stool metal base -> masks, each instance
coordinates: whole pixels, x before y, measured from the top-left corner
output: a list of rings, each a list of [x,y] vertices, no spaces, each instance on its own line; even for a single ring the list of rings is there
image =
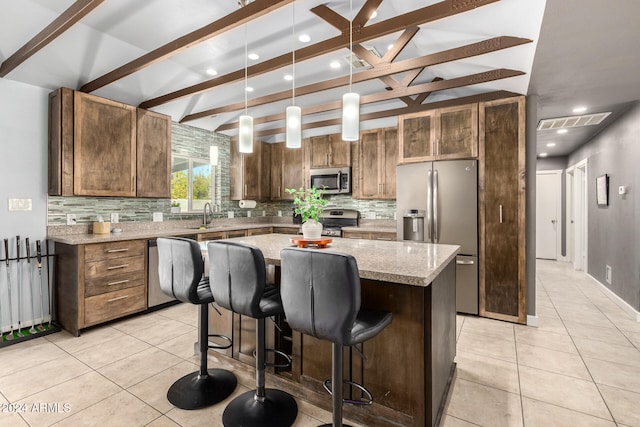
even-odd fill
[[[187,410],[198,409],[213,405],[225,399],[235,390],[237,384],[237,380],[234,374],[228,371],[221,369],[208,369],[208,375],[202,376],[197,371],[186,375],[175,382],[169,389],[167,393],[167,399],[176,407]]]
[[[260,402],[255,399],[256,394],[255,390],[243,393],[228,404],[224,411],[222,419],[225,427],[290,427],[294,422],[297,416],[297,404],[291,395],[283,391],[275,389],[265,389],[266,396],[264,401]]]

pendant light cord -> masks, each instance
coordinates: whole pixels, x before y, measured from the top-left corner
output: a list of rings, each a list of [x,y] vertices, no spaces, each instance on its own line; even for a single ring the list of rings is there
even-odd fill
[[[247,90],[248,78],[248,73],[247,69],[248,65],[247,58],[248,58],[247,43],[247,24],[245,24],[245,29],[244,27],[245,33],[245,52],[244,56],[245,64],[245,86],[244,90],[245,100],[245,115],[249,115],[247,113],[248,94]]]
[[[293,43],[292,50],[292,105],[295,105],[295,55],[296,51],[295,34],[295,22],[296,24],[295,16],[296,18],[295,11],[295,0],[293,3],[293,14],[292,37],[292,45]]]

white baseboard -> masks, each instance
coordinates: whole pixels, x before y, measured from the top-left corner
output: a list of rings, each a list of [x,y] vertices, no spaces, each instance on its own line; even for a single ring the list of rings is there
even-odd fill
[[[598,285],[599,285],[604,294],[608,297],[626,313],[632,317],[635,321],[640,322],[640,312],[636,310],[629,304],[617,295],[593,276],[587,273],[585,274],[594,281]]]
[[[535,327],[539,326],[539,322],[538,321],[539,319],[537,315],[527,315],[527,326],[531,326]]]

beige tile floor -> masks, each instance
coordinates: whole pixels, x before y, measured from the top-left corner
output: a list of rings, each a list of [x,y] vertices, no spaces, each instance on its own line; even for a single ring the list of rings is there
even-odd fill
[[[640,426],[640,325],[611,302],[591,280],[564,263],[539,261],[537,269],[537,305],[540,325],[536,328],[469,316],[457,316],[457,373],[450,392],[442,426]],[[184,411],[173,407],[166,399],[166,389],[178,378],[197,369],[197,358],[191,353],[197,333],[197,308],[182,304],[170,308],[86,331],[78,338],[63,332],[21,343],[0,350],[0,409],[9,409],[10,402],[18,412],[0,412],[0,426],[176,426],[219,425],[225,403],[197,411]],[[299,414],[294,426],[307,427],[330,421],[330,413],[299,400]],[[236,371],[240,383],[231,398],[253,387],[253,375]],[[229,368],[222,360],[210,355],[211,365]]]

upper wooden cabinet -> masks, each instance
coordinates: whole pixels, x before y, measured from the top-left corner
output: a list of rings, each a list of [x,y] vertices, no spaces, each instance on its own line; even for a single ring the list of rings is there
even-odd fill
[[[351,166],[351,148],[349,142],[342,141],[341,134],[334,134],[330,135],[309,137],[309,164],[311,168],[340,167],[346,167]]]
[[[74,194],[92,196],[136,196],[136,108],[76,91],[74,98]]]
[[[270,196],[270,168],[271,164],[269,144],[262,142],[254,141],[252,153],[239,153],[238,139],[231,140],[230,155],[230,200],[237,200],[247,199],[261,201],[268,200]]]
[[[355,143],[356,148],[353,158],[353,175],[352,182],[353,198],[360,199],[396,199],[396,168],[398,144],[398,135],[397,128],[387,128],[361,132],[360,142]]]
[[[271,177],[271,181],[270,190],[271,200],[291,200],[295,197],[284,190],[288,188],[293,188],[297,189],[304,186],[304,152],[302,148],[286,148],[285,143],[270,144],[271,152],[271,165],[270,169]]]
[[[478,105],[474,104],[445,108],[398,116],[399,131],[399,163],[405,163],[438,160],[473,158],[478,157]]]
[[[525,113],[525,97],[517,97],[480,104],[479,201],[479,250],[480,316],[522,323],[526,323],[526,246],[526,208]]]
[[[135,107],[64,88],[60,88],[49,95],[49,195],[64,196],[109,196],[170,197],[170,183],[171,117],[139,109]]]
[[[137,108],[137,165],[136,169],[137,179],[137,187],[136,196],[141,197],[171,198],[171,118],[165,115]]]

